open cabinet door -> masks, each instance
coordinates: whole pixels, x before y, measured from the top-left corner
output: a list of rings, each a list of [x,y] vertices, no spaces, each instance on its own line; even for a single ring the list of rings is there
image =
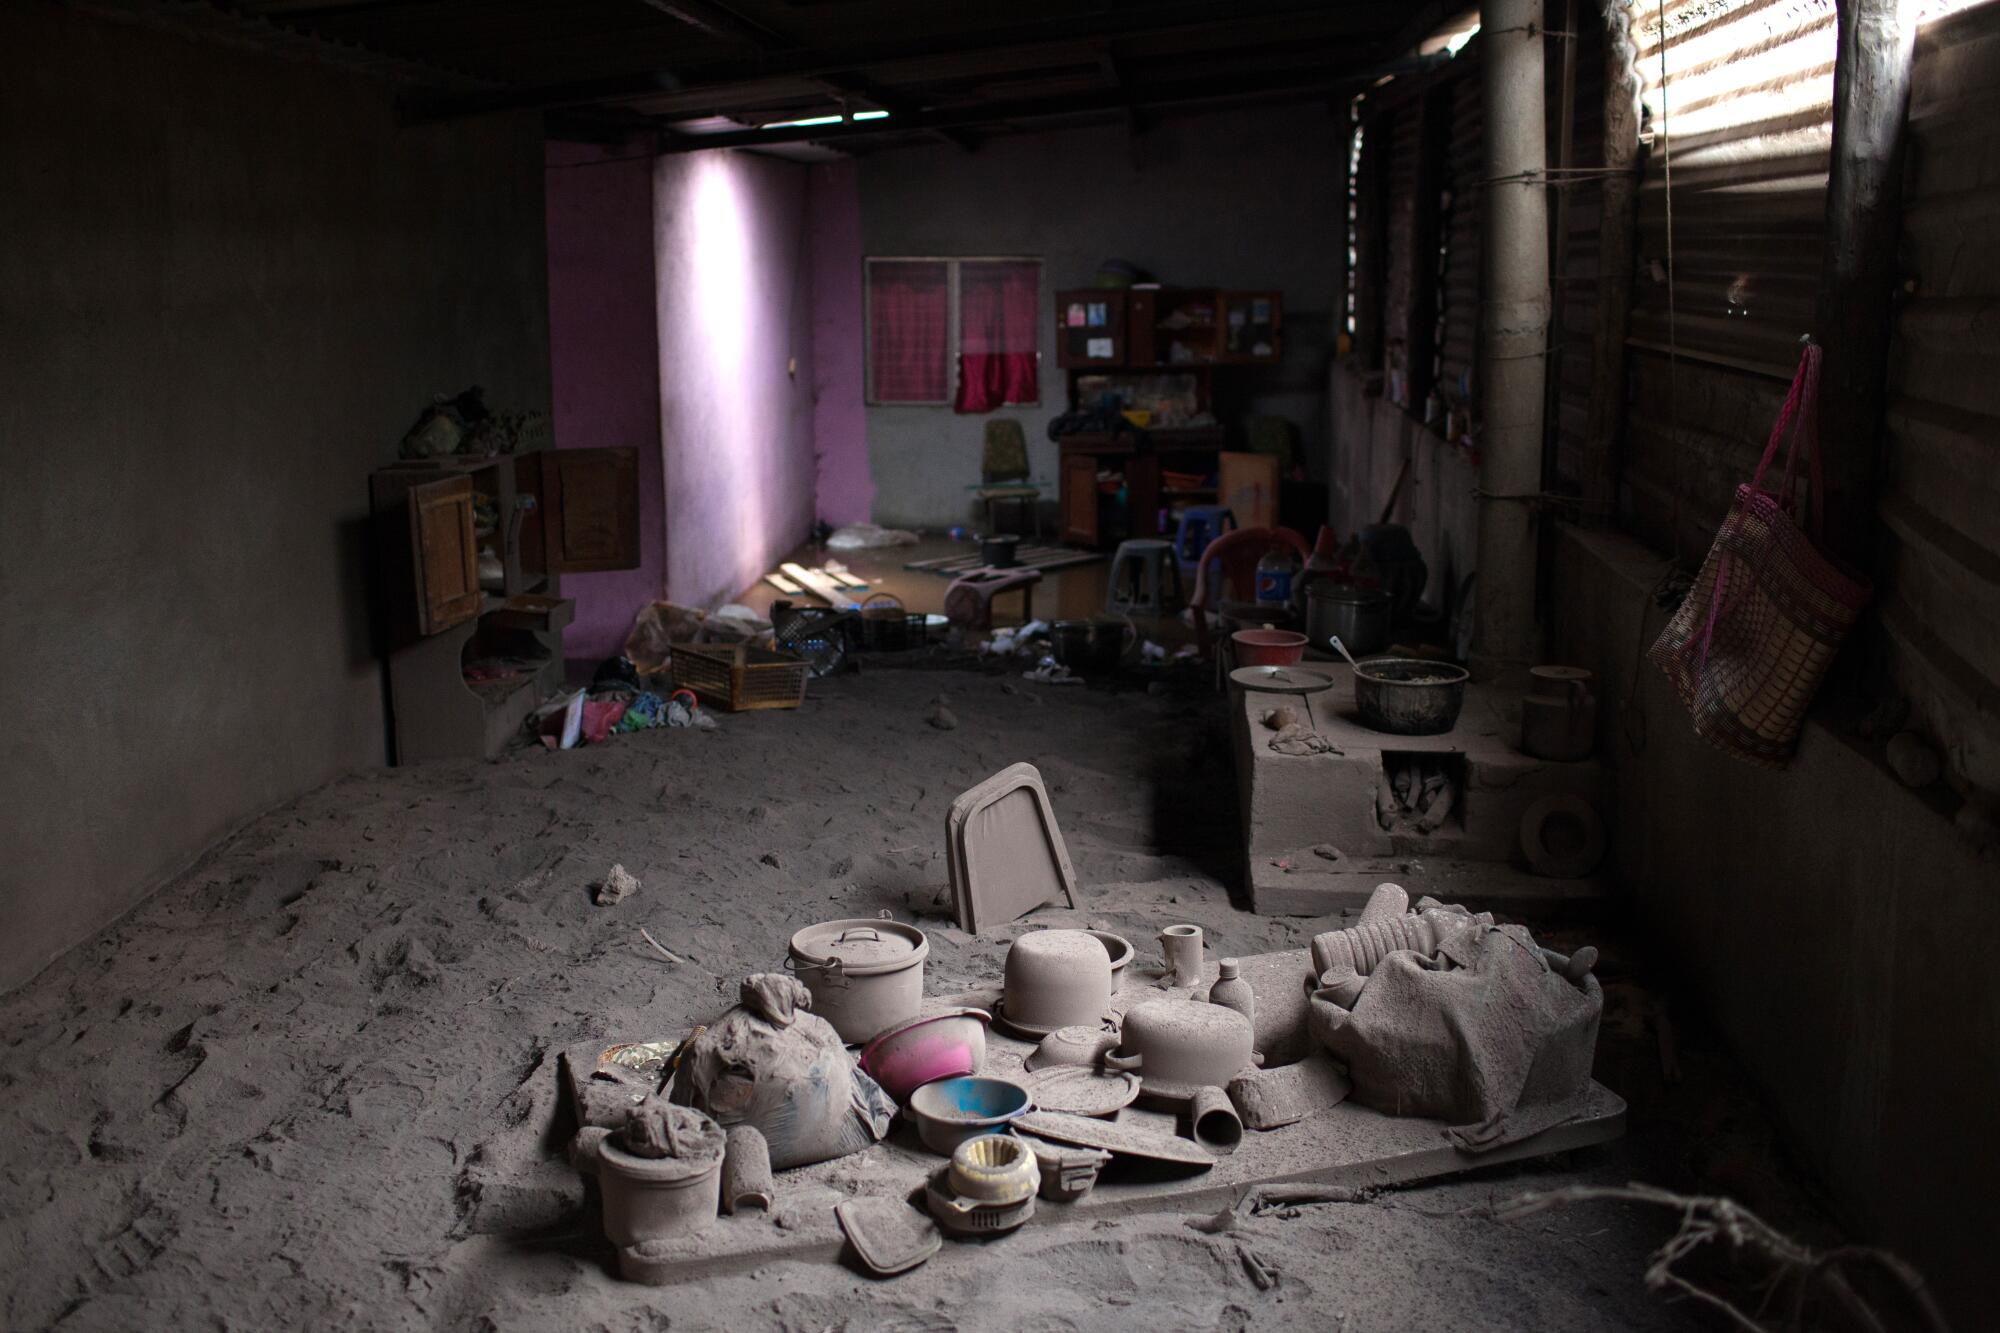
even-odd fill
[[[637,568],[640,563],[637,448],[553,449],[542,451],[544,526],[550,570],[561,572],[586,572]]]
[[[418,633],[428,636],[477,617],[481,604],[473,505],[473,482],[469,476],[457,476],[411,487],[407,495]]]

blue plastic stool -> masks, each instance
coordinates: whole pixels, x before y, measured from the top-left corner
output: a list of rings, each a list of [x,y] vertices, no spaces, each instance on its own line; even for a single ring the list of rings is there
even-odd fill
[[[1174,541],[1174,554],[1184,576],[1191,579],[1197,574],[1201,556],[1210,543],[1226,531],[1234,530],[1239,526],[1231,508],[1219,505],[1187,506],[1181,513]]]

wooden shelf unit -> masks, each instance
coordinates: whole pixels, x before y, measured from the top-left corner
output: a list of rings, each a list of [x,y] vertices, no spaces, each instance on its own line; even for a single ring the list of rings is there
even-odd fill
[[[539,450],[524,454],[401,461],[370,474],[370,492],[389,666],[396,763],[455,756],[493,757],[505,748],[542,697],[564,684],[562,630],[574,617],[574,601],[560,596],[561,573],[633,568],[639,564],[636,448]],[[467,654],[508,657],[528,664],[514,681],[468,681],[465,672]],[[501,571],[497,589],[481,585],[481,552],[497,556]],[[477,521],[483,507],[493,518],[487,527]]]
[[[1064,369],[1095,368],[1180,370],[1202,366],[1275,364],[1282,358],[1283,299],[1281,291],[1207,288],[1067,289],[1056,293],[1057,364]]]

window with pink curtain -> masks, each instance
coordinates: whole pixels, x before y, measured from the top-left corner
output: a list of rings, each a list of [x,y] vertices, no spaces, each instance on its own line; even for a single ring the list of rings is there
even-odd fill
[[[1040,263],[1032,261],[998,260],[966,260],[960,262],[959,379],[954,407],[960,413],[985,413],[1007,404],[1025,404],[1038,402],[1038,360]]]
[[[950,274],[947,260],[871,261],[867,264],[871,400],[880,403],[942,403],[948,401],[948,323]]]

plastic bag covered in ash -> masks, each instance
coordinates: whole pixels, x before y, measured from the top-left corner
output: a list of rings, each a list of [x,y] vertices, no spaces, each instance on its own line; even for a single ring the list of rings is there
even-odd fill
[[[808,1012],[811,994],[794,977],[766,972],[744,979],[740,1001],[693,1040],[679,1065],[671,1091],[673,1101],[703,1110],[726,1128],[744,1123],[759,1129],[769,1143],[771,1165],[778,1170],[824,1161],[862,1150],[886,1135],[897,1106],[879,1086],[857,1067],[830,1023]]]

